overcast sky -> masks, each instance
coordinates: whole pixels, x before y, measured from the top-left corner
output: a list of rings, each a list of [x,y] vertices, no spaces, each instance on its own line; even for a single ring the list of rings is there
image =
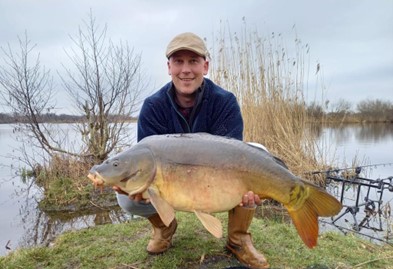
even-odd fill
[[[310,71],[310,86],[308,96],[319,100],[321,92],[332,103],[342,98],[352,103],[354,109],[357,102],[368,99],[381,99],[393,101],[393,0],[326,0],[322,1],[310,0],[255,0],[223,1],[205,0],[193,1],[129,0],[0,0],[0,46],[6,47],[8,43],[14,46],[18,35],[23,36],[26,30],[32,42],[37,44],[36,51],[41,53],[41,62],[56,76],[56,72],[62,70],[61,63],[68,63],[64,50],[68,50],[72,44],[69,35],[75,36],[79,26],[88,16],[90,7],[99,23],[108,25],[108,34],[113,41],[125,40],[138,52],[142,53],[142,61],[145,72],[151,79],[152,92],[171,79],[167,74],[165,52],[168,42],[178,33],[191,31],[205,38],[209,41],[220,27],[220,21],[226,21],[233,32],[238,31],[242,25],[244,16],[250,28],[256,28],[261,35],[268,35],[273,32],[280,33],[289,44],[295,37],[294,24],[297,36],[311,47],[309,62],[312,70],[320,62],[324,89],[314,85],[314,71]],[[58,106],[65,100],[64,95],[60,94]]]

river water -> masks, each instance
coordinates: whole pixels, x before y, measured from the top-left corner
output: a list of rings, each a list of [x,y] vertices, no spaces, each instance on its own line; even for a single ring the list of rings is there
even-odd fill
[[[328,175],[340,181],[332,180],[328,187],[329,192],[335,195],[344,205],[343,210],[333,219],[323,219],[329,224],[323,227],[327,229],[338,229],[345,233],[351,232],[355,229],[358,234],[377,243],[386,242],[393,244],[393,225],[391,211],[393,204],[393,124],[370,124],[366,125],[357,124],[352,125],[325,127],[319,130],[319,147],[328,160],[332,160],[332,167],[341,168],[359,167],[360,174],[356,176],[354,169],[331,171]],[[343,186],[342,178],[346,180]],[[332,222],[339,227],[332,226]],[[347,183],[352,181],[354,184]]]
[[[83,215],[72,214],[59,216],[46,214],[37,210],[37,203],[41,195],[40,191],[21,182],[21,180],[16,174],[17,169],[24,166],[20,161],[11,158],[11,155],[17,156],[19,143],[15,139],[14,129],[12,125],[0,124],[0,238],[0,255],[4,255],[18,247],[42,244],[47,244],[59,234],[65,231],[102,224],[121,222],[128,218],[121,211],[115,210]],[[349,125],[341,127],[322,127],[317,130],[319,150],[323,156],[329,160],[334,160],[333,167],[346,167],[356,160],[357,165],[367,166],[361,170],[369,178],[385,178],[393,176],[393,124],[370,124],[366,125]],[[343,202],[351,204],[357,191],[349,191]],[[390,192],[385,189],[384,204],[390,204],[393,198]],[[338,222],[351,223],[353,217],[349,214],[345,214]],[[135,133],[135,125],[131,126],[130,133]],[[68,129],[67,124],[61,127]]]

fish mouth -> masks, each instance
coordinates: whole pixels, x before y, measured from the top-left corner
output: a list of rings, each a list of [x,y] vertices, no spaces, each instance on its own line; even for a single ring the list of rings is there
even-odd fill
[[[105,183],[105,181],[103,177],[97,172],[89,172],[88,176],[87,176],[93,183],[95,187],[102,187]],[[137,171],[121,180],[119,181],[125,183],[126,182],[131,179],[135,176],[141,171],[139,170],[137,170]]]
[[[95,187],[97,187],[101,189],[102,190],[105,184],[112,185],[111,183],[104,179],[104,177],[100,175],[100,173],[93,169],[92,169],[87,176],[93,183]],[[142,184],[136,184],[135,187],[130,190],[126,190],[122,188],[123,191],[129,193],[127,194],[131,195],[139,193],[143,193],[150,185],[154,179],[155,175],[155,170],[154,172],[149,180],[148,180]],[[116,182],[120,182],[124,183],[130,180],[134,180],[132,179],[137,176],[142,172],[143,172],[143,169],[139,169],[134,172],[131,174],[127,175],[126,174],[124,178]],[[118,184],[121,185],[123,184]]]
[[[97,172],[93,173],[89,173],[87,177],[92,181],[93,181],[94,186],[97,187],[101,187],[103,186],[105,182],[101,175]]]

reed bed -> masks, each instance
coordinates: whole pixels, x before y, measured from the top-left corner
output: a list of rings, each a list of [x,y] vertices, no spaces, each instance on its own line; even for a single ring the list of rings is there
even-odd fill
[[[245,141],[251,141],[263,144],[274,154],[283,159],[292,171],[298,174],[308,171],[320,169],[323,165],[317,161],[315,146],[316,139],[308,129],[307,109],[304,98],[305,71],[307,67],[305,61],[309,49],[308,45],[303,45],[299,39],[295,37],[292,52],[287,49],[281,36],[273,33],[266,38],[262,37],[255,31],[249,33],[246,24],[240,33],[231,33],[228,27],[223,27],[215,38],[211,49],[212,57],[210,73],[210,77],[224,88],[230,90],[236,95],[241,106],[245,126],[244,137]]]

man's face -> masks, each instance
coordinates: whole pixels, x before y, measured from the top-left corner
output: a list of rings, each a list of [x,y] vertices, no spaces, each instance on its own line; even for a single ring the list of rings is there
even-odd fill
[[[191,95],[200,87],[203,81],[203,77],[208,73],[209,62],[202,57],[192,51],[182,50],[173,54],[168,61],[168,72],[171,77],[177,91],[177,94],[184,95],[184,96]]]

